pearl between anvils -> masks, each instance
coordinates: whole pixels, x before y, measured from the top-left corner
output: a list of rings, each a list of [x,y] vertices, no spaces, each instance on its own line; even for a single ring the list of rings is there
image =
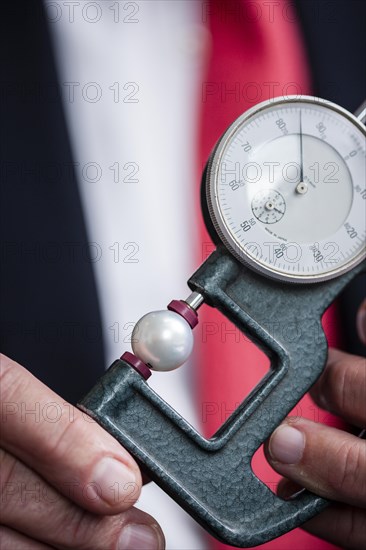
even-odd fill
[[[168,371],[176,369],[184,363],[190,355],[193,347],[193,336],[191,327],[183,317],[173,311],[163,310],[148,313],[138,321],[132,333],[131,343],[134,354],[140,359],[149,365],[153,370],[160,371]]]

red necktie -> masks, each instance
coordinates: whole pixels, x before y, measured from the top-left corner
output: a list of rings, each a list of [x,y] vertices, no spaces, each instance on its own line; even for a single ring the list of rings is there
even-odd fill
[[[298,23],[292,5],[285,0],[268,1],[264,0],[213,0],[203,3],[203,19],[210,28],[212,39],[206,74],[201,89],[202,112],[200,170],[204,166],[215,143],[231,122],[246,110],[261,101],[278,96],[296,94],[310,94],[310,80],[305,53],[302,46]],[[253,344],[247,341],[231,323],[218,312],[204,306],[200,311],[199,335],[195,337],[199,345],[199,354],[197,378],[197,389],[201,408],[200,413],[203,431],[206,436],[211,436],[259,381],[268,369],[269,361]],[[335,547],[297,529],[290,533],[261,547],[282,550],[330,549]],[[254,457],[254,467],[256,474],[274,490],[279,477],[268,465],[261,450]],[[334,421],[312,403],[307,395],[298,405],[294,413],[318,421]],[[325,316],[326,333],[331,345],[336,345],[338,332],[332,307]],[[199,258],[200,263],[214,248],[201,219],[201,247]],[[211,538],[209,542],[210,549],[229,548]]]

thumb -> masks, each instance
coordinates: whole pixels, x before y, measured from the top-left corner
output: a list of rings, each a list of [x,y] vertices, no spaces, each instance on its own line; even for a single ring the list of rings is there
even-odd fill
[[[347,503],[356,506],[366,506],[366,442],[348,433],[304,419],[289,418],[275,430],[265,448],[266,456],[271,465],[276,471],[297,484],[323,497]]]
[[[359,337],[363,343],[364,344],[366,345],[366,298],[362,303],[358,311],[356,323],[358,333]]]

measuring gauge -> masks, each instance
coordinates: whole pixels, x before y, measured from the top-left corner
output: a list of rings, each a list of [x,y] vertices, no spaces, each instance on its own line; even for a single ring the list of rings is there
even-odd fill
[[[249,110],[232,124],[221,138],[211,156],[207,172],[207,196],[210,215],[217,233],[226,247],[242,262],[270,277],[295,282],[316,282],[333,278],[347,271],[362,261],[365,256],[366,212],[365,163],[365,127],[356,117],[337,105],[314,97],[302,96],[276,99],[264,102]]]
[[[207,202],[203,202],[204,215],[208,206],[212,222],[205,216],[206,223],[217,247],[189,279],[190,295],[184,300],[173,300],[166,311],[152,312],[141,318],[134,330],[133,353],[127,352],[109,368],[100,381],[78,405],[94,418],[134,455],[151,479],[155,481],[208,531],[223,542],[240,547],[257,546],[294,528],[311,518],[329,504],[322,497],[304,490],[288,500],[276,496],[256,475],[252,468],[254,454],[320,376],[326,363],[327,343],[321,323],[323,313],[355,276],[366,270],[365,253],[366,209],[364,104],[357,118],[337,105],[312,97],[289,97],[261,103],[234,122],[220,139],[210,158],[204,177]],[[147,382],[152,370],[172,370],[184,362],[191,347],[191,330],[198,324],[198,310],[203,303],[218,309],[267,354],[271,361],[271,369],[212,437],[207,440],[151,389]],[[244,372],[256,366],[243,364]],[[294,282],[319,284],[303,285]]]

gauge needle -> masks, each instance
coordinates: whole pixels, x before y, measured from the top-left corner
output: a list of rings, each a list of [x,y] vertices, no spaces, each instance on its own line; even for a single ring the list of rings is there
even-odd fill
[[[299,125],[300,131],[299,129],[300,151],[300,180],[296,187],[295,192],[301,195],[302,195],[306,194],[308,190],[308,186],[307,185],[304,181],[303,164],[303,142],[302,121],[302,114],[301,110],[299,111],[300,117]]]
[[[300,109],[300,183],[303,183],[304,179],[303,178],[303,143],[302,124],[302,114]]]

